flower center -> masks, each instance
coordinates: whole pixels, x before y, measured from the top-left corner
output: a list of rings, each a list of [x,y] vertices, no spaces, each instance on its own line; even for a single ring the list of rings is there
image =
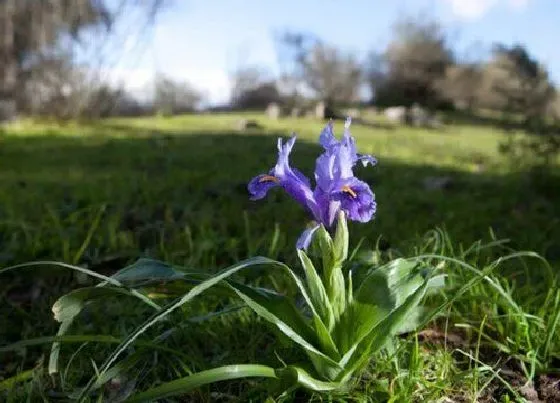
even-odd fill
[[[349,187],[351,186],[346,185],[342,187],[342,192],[347,193],[353,198],[356,198],[357,196],[356,192]]]
[[[274,176],[270,175],[263,175],[259,180],[260,183],[265,182],[273,182],[278,183],[279,181],[279,179]]]

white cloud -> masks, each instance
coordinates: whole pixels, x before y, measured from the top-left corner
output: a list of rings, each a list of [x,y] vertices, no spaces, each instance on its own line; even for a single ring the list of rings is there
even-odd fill
[[[494,6],[497,0],[445,0],[445,2],[449,4],[452,12],[458,17],[471,20],[472,19],[476,19],[480,17],[485,14],[488,10]]]
[[[229,96],[230,86],[229,78],[226,72],[218,69],[187,68],[179,70],[166,70],[162,69],[161,73],[166,75],[177,81],[184,81],[189,83],[204,94],[210,104],[226,102]],[[115,85],[121,85],[134,96],[140,100],[145,101],[150,99],[152,95],[153,86],[153,81],[156,73],[154,69],[130,68],[114,68],[106,70],[102,73],[102,77]]]
[[[475,20],[483,16],[494,7],[503,6],[516,10],[522,10],[528,6],[529,0],[442,0],[448,5],[454,15],[462,19],[469,20]]]

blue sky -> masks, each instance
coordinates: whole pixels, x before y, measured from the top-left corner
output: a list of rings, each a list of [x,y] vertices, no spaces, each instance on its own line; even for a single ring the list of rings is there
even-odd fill
[[[382,50],[391,38],[391,25],[402,15],[423,15],[436,17],[452,35],[452,40],[460,54],[475,56],[494,42],[510,44],[521,43],[546,66],[555,82],[560,84],[560,47],[557,43],[560,32],[560,0],[292,0],[175,0],[173,7],[161,14],[152,35],[136,40],[132,37],[125,41],[118,63],[111,68],[111,76],[136,94],[146,93],[149,83],[158,71],[180,80],[186,80],[205,92],[211,103],[219,103],[227,100],[229,92],[229,73],[238,66],[257,65],[265,67],[273,74],[277,68],[277,58],[274,45],[274,33],[287,29],[314,33],[327,42],[364,56],[371,50]]]

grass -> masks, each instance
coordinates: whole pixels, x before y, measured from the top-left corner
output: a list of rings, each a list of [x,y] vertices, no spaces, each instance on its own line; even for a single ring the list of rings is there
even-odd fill
[[[297,268],[294,243],[307,217],[304,211],[281,192],[274,192],[265,200],[253,203],[247,199],[246,184],[251,177],[267,170],[275,163],[276,137],[298,133],[292,163],[310,175],[319,149],[315,142],[323,123],[301,119],[273,121],[249,113],[243,117],[258,120],[264,127],[241,132],[234,128],[240,115],[185,116],[170,118],[116,119],[87,124],[50,125],[25,122],[8,128],[0,137],[0,268],[32,260],[58,260],[109,275],[139,257],[155,257],[177,265],[214,271],[257,254],[281,260]],[[380,162],[376,168],[360,168],[358,175],[373,185],[378,204],[377,218],[372,223],[351,225],[351,242],[355,247],[361,241],[362,258],[372,259],[365,251],[377,250],[377,259],[432,250],[468,261],[477,270],[513,249],[533,250],[545,256],[554,268],[560,259],[560,193],[553,183],[533,181],[521,167],[512,166],[497,150],[502,134],[487,127],[452,126],[443,131],[401,128],[393,130],[355,125],[352,131],[361,152],[374,154]],[[283,392],[267,382],[257,380],[224,382],[188,395],[191,401],[321,401],[437,401],[446,398],[468,401],[519,398],[528,379],[539,389],[560,366],[560,347],[556,340],[560,308],[556,271],[537,259],[517,259],[506,262],[485,281],[471,288],[430,325],[430,335],[419,333],[399,340],[393,352],[378,354],[351,395],[315,395],[302,391]],[[116,395],[220,365],[252,362],[279,366],[278,356],[299,359],[298,353],[246,309],[230,309],[222,299],[207,297],[177,313],[142,339],[145,343],[170,328],[174,329],[164,344],[166,351],[140,345],[141,363],[105,392]],[[63,343],[61,358],[72,363],[55,381],[44,374],[49,344],[41,344],[0,352],[0,397],[13,401],[66,399],[112,351],[112,343],[83,342]],[[0,346],[57,333],[50,309],[56,299],[77,285],[93,281],[70,271],[45,265],[3,275],[0,281],[0,318],[10,326],[0,326]],[[87,311],[70,333],[77,335],[109,335],[121,341],[150,311],[132,300],[109,299]],[[456,268],[449,280],[447,296],[474,277],[475,273]],[[283,288],[282,278],[274,273],[265,273],[246,280]],[[510,239],[507,245],[467,248],[479,240]],[[427,190],[424,182],[447,176],[447,187]],[[184,315],[195,315],[201,319],[184,327]],[[428,301],[435,304],[448,297],[439,294]],[[445,228],[445,235],[439,232],[424,234],[437,227]],[[206,314],[226,309],[220,316]]]

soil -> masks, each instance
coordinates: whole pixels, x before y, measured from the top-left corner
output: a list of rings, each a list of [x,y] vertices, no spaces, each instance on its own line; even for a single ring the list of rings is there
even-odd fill
[[[560,403],[560,374],[540,374],[536,376],[534,380],[528,382],[524,375],[520,365],[513,359],[506,357],[500,357],[498,353],[494,350],[480,349],[481,362],[502,362],[502,368],[497,368],[501,377],[510,384],[515,391],[530,403]],[[418,333],[418,338],[420,342],[428,344],[444,344],[451,349],[459,348],[468,351],[469,343],[463,334],[445,332],[435,329],[427,329]],[[503,396],[508,395],[512,398],[511,392],[497,379],[489,384],[480,397],[478,401],[482,403],[497,403],[502,401]]]

